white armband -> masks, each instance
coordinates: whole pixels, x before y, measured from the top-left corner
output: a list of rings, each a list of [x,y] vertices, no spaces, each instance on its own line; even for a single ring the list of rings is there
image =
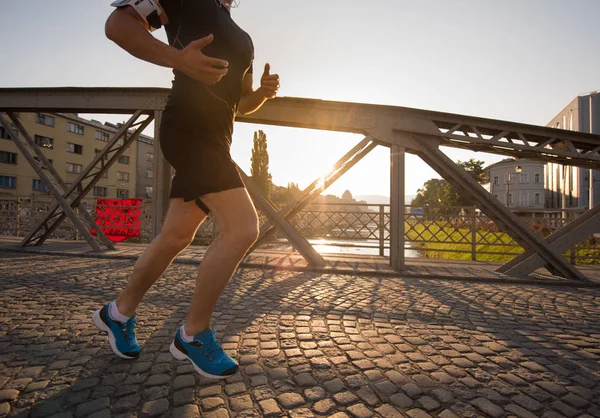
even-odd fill
[[[158,29],[162,26],[161,19],[162,9],[158,3],[158,0],[114,0],[111,6],[119,8],[119,7],[132,6],[135,10],[144,20],[148,25],[151,30]]]

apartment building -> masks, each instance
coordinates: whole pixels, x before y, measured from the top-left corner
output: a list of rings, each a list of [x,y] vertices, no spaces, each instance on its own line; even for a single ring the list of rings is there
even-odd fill
[[[549,163],[546,168],[546,183],[547,187],[546,204],[548,208],[569,208],[590,209],[590,177],[592,184],[593,206],[600,205],[600,170],[594,170],[552,163]],[[600,94],[593,92],[575,98],[546,125],[558,129],[571,130],[600,135]]]
[[[25,128],[67,184],[72,184],[97,153],[103,149],[118,129],[117,125],[82,118],[75,114],[41,113],[21,113],[19,117]],[[7,132],[0,128],[0,197],[20,197],[25,198],[48,195],[46,187],[10,138]],[[136,185],[138,178],[138,144],[144,140],[144,147],[153,142],[151,137],[143,136],[129,147],[86,197],[86,201],[102,198],[130,198],[138,196]]]

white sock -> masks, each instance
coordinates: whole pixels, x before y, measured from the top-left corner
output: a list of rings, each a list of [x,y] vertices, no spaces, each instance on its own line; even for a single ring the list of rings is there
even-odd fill
[[[191,336],[188,335],[185,330],[185,326],[183,324],[180,329],[181,331],[181,335],[182,339],[186,342],[190,342],[193,341],[193,335]]]
[[[128,317],[120,313],[116,304],[116,302],[111,302],[109,306],[109,315],[113,320],[121,322],[126,322],[132,317]]]

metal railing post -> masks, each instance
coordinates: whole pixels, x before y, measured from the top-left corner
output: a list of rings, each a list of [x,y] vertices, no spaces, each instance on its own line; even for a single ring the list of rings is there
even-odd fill
[[[384,205],[379,205],[379,254],[380,256],[384,256],[385,246],[385,218]]]
[[[472,209],[471,207],[471,233],[472,249],[471,251],[472,261],[476,261],[477,260],[477,256],[476,251],[477,240],[476,209],[474,206]]]
[[[18,237],[20,236],[20,206],[21,202],[20,199],[17,199],[16,202],[15,222],[16,223],[15,228],[15,236]]]

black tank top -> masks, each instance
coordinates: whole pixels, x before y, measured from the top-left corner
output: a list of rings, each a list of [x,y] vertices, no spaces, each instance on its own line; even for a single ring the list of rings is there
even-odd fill
[[[241,94],[243,80],[247,72],[252,72],[252,64],[254,56],[254,49],[251,37],[233,21],[229,11],[216,0],[159,0],[170,21],[165,28],[170,45],[182,50],[191,42],[212,34],[215,36],[212,42],[201,51],[207,56],[227,60],[229,64],[227,75],[216,85],[205,85],[190,78],[175,69],[173,87],[165,111],[164,117],[172,121],[187,125],[200,133],[206,139],[230,145],[233,131],[233,124]]]

